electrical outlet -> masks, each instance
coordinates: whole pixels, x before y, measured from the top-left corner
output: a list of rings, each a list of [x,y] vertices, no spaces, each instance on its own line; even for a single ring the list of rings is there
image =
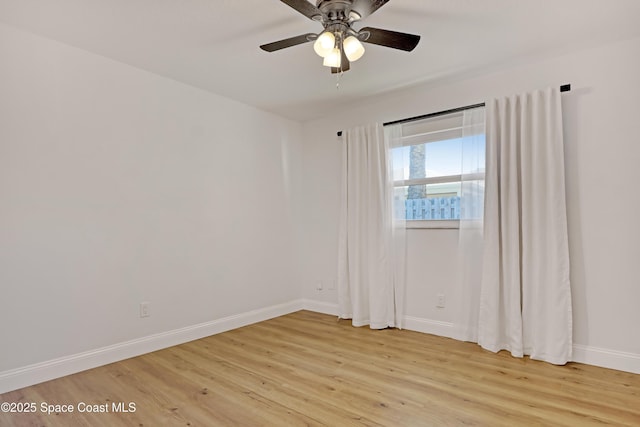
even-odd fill
[[[320,280],[319,279],[316,283],[316,290],[318,291],[322,291],[323,289],[323,282]]]
[[[140,316],[141,318],[150,316],[150,303],[148,302],[141,302],[140,305]]]
[[[445,306],[445,295],[443,294],[438,294],[437,296],[437,300],[436,307],[439,308],[444,308]]]

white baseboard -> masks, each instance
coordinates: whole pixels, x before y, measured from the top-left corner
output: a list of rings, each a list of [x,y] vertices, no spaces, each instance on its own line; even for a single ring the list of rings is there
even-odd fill
[[[573,345],[573,361],[586,364],[613,369],[638,374],[640,374],[640,355],[636,354],[575,344]]]
[[[404,328],[408,330],[446,337],[455,339],[453,323],[420,318],[409,316],[404,316]]]
[[[338,316],[338,308],[337,304],[318,301],[306,299],[302,300],[303,305],[303,309],[320,313],[329,315]]]
[[[198,339],[301,310],[306,306],[304,299],[272,306],[218,319],[211,321],[144,337],[77,354],[64,357],[6,371],[0,373],[0,393],[3,393],[104,365]]]

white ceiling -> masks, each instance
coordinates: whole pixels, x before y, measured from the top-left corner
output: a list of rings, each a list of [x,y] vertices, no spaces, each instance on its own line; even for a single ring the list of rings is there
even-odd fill
[[[278,0],[0,0],[0,22],[44,36],[300,121],[321,117],[327,110],[362,100],[368,96],[419,83],[434,83],[586,47],[640,35],[640,0],[391,0],[374,14],[354,27],[371,26],[422,35],[421,43],[412,53],[366,44],[367,53],[340,80],[340,89],[336,89],[337,78],[324,67],[309,43],[272,53],[263,52],[258,45],[309,32],[319,32],[321,27]]]

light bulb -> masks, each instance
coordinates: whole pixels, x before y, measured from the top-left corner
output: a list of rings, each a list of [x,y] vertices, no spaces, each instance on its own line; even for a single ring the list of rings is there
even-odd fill
[[[343,45],[344,52],[348,59],[352,62],[356,61],[362,57],[365,51],[365,50],[362,44],[357,38],[353,36],[349,36],[344,40]]]
[[[323,58],[330,54],[332,50],[335,46],[335,37],[333,33],[326,31],[321,34],[318,38],[314,44],[314,49],[317,54]]]
[[[341,66],[341,53],[339,49],[338,48],[334,48],[325,58],[323,62],[323,65],[329,67],[340,68]]]

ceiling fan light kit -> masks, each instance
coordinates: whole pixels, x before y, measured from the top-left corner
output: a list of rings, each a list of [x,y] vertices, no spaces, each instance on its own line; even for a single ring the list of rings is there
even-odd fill
[[[284,3],[310,19],[321,23],[325,29],[319,34],[310,33],[259,46],[265,51],[271,52],[312,41],[314,41],[314,50],[320,57],[324,58],[323,65],[331,68],[331,73],[340,73],[350,70],[350,62],[354,62],[361,58],[365,52],[362,42],[388,47],[405,51],[412,51],[418,44],[421,36],[369,27],[363,28],[358,31],[352,28],[352,24],[370,15],[390,0],[317,0],[315,8],[308,0],[280,0]]]

